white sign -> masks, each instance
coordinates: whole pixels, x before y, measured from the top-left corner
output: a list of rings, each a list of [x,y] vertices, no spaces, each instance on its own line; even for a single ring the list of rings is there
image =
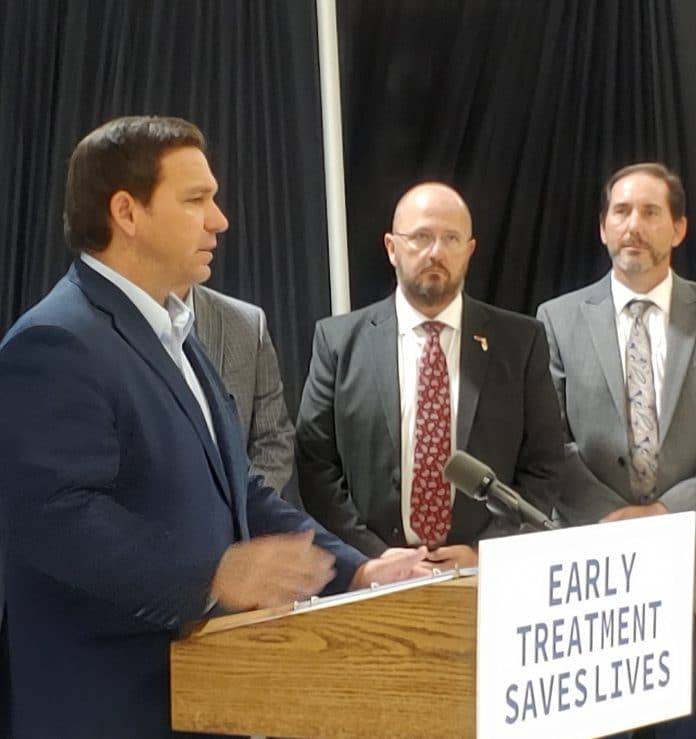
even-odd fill
[[[694,557],[696,513],[688,512],[481,541],[479,551],[477,686],[477,739],[587,739],[688,714],[691,706]]]

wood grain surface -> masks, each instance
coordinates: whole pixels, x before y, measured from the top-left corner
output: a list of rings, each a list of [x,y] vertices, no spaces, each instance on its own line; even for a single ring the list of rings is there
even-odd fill
[[[263,735],[278,737],[367,737],[383,739],[422,737],[475,738],[476,581],[467,578],[384,595],[376,598],[278,618],[287,612],[285,608],[252,624],[254,613],[227,618],[227,624],[240,620],[237,629],[210,621],[206,630],[173,644],[171,652],[172,724],[176,730]]]

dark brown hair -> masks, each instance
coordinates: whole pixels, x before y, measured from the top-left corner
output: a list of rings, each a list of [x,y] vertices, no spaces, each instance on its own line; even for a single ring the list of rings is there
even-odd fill
[[[634,173],[645,173],[665,182],[668,189],[668,202],[673,222],[685,216],[686,208],[686,197],[682,182],[679,176],[664,165],[656,162],[643,162],[627,166],[617,171],[607,180],[602,191],[600,209],[600,223],[604,223],[608,210],[613,186],[621,179]]]
[[[79,142],[71,157],[67,175],[63,218],[66,241],[73,251],[102,251],[112,238],[109,217],[109,205],[112,195],[119,190],[125,190],[144,205],[148,204],[159,179],[161,158],[169,150],[190,145],[205,151],[205,137],[194,124],[179,118],[150,116],[133,116],[114,119],[95,129]]]

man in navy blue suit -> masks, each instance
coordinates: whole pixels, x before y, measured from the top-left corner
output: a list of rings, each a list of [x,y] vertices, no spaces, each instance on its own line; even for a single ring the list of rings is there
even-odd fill
[[[65,231],[77,258],[70,270],[45,299],[18,320],[0,344],[0,517],[6,560],[6,591],[13,736],[17,739],[155,739],[174,736],[169,721],[168,646],[186,623],[218,609],[233,611],[264,607],[410,575],[424,552],[387,560],[367,560],[249,476],[247,457],[234,403],[191,331],[194,316],[175,294],[208,278],[218,235],[229,225],[215,201],[217,186],[205,156],[203,136],[194,125],[175,118],[132,117],[113,120],[84,137],[71,156],[66,188]]]

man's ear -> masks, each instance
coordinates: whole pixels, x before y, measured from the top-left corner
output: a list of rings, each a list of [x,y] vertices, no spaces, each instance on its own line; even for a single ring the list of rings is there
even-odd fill
[[[130,237],[134,237],[136,228],[135,223],[135,212],[137,203],[131,194],[125,190],[117,190],[111,197],[109,203],[109,212],[112,222],[113,228],[121,231],[126,235]]]
[[[678,247],[683,241],[686,235],[688,223],[686,217],[682,216],[681,218],[674,222],[674,231],[673,244],[672,244],[674,248]]]
[[[390,262],[392,266],[396,266],[395,245],[393,237],[391,233],[384,233],[384,245]]]
[[[604,220],[600,219],[599,224],[599,228],[600,238],[603,244],[606,246],[607,244],[606,234],[604,224]]]

